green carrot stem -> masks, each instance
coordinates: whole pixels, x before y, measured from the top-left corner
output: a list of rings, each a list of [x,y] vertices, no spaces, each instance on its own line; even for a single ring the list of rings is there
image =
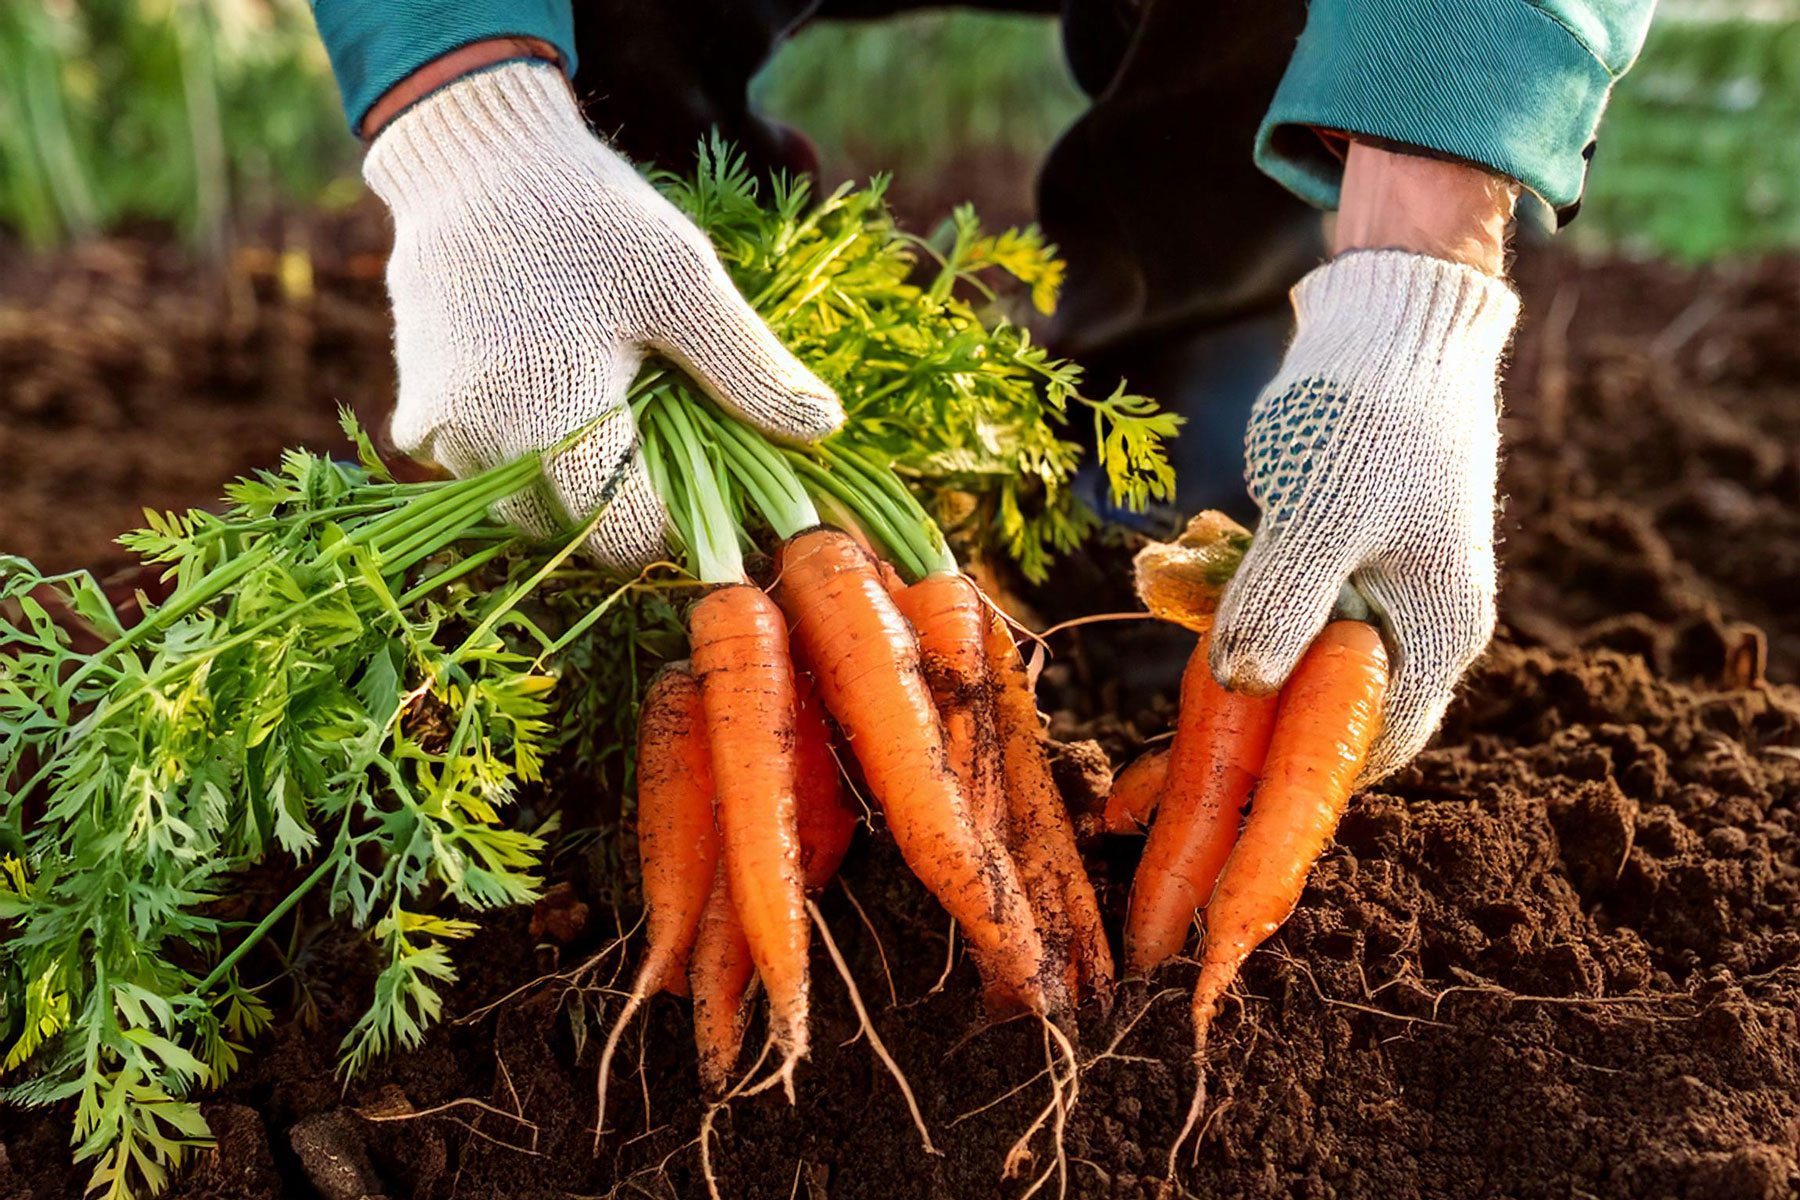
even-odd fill
[[[507,539],[469,556],[418,582],[398,599],[399,606],[404,609],[444,586],[477,570],[513,547],[514,539]]]
[[[779,538],[785,539],[820,523],[819,513],[791,466],[778,450],[759,434],[731,417],[723,414],[713,414],[716,439],[735,469],[734,473]]]
[[[372,550],[377,569],[385,576],[399,576],[419,563],[461,542],[483,534],[517,540],[517,533],[493,521],[485,508],[473,511],[463,509],[448,516],[442,521],[420,531],[399,545]]]
[[[841,459],[822,450],[821,457],[826,468],[843,480],[845,486],[858,501],[859,510],[879,513],[884,524],[905,540],[910,550],[917,556],[922,543],[908,515],[877,489],[869,485],[867,479],[845,465]]]
[[[534,668],[562,651],[579,638],[611,609],[617,602],[634,588],[635,583],[629,582],[619,586],[598,604],[591,607],[582,617],[542,650]]]
[[[603,505],[562,547],[526,579],[498,598],[467,637],[449,657],[450,662],[460,661],[464,655],[484,643],[496,625],[572,555],[585,544],[605,514],[608,506]]]
[[[942,535],[935,522],[890,466],[872,461],[861,451],[840,447],[831,451],[859,470],[885,494],[916,520],[920,527],[938,541],[942,541]]]
[[[703,403],[685,395],[681,400],[686,415],[696,429],[703,431],[724,457],[728,478],[735,482],[758,510],[779,509],[784,500],[780,481],[757,455],[725,432],[731,420],[722,416]]]
[[[736,523],[696,430],[683,404],[676,397],[665,395],[661,411],[666,416],[673,447],[681,454],[688,472],[685,484],[693,516],[693,541],[689,548],[694,557],[698,577],[706,583],[736,583],[746,579]]]
[[[799,451],[785,450],[785,454],[804,482],[848,508],[875,539],[882,543],[890,557],[915,578],[922,578],[931,571],[931,563],[919,556],[913,543],[901,529],[897,529],[885,512],[869,503],[841,474],[830,470]]]
[[[64,686],[65,693],[71,695],[102,663],[147,639],[231,589],[234,585],[273,557],[273,550],[265,548],[228,560],[209,571],[156,608],[122,636],[97,649],[89,659],[71,675]]]
[[[956,571],[958,567],[938,526],[890,468],[874,464],[855,451],[844,448],[820,447],[820,453],[828,463],[866,482],[900,528],[907,530],[921,560],[932,564],[932,570]]]
[[[212,971],[193,990],[193,995],[201,999],[223,979],[249,951],[265,937],[275,924],[297,905],[337,862],[340,856],[334,853],[326,855],[301,884],[287,895],[257,924],[253,930],[216,964]]]
[[[682,455],[675,445],[678,435],[671,430],[661,399],[662,393],[652,397],[657,402],[645,408],[638,418],[641,441],[648,474],[657,493],[664,499],[675,539],[682,551],[690,551],[700,535],[695,532],[698,516],[691,499]]]
[[[222,520],[192,534],[188,541],[195,549],[210,546],[223,537],[238,537],[262,533],[294,533],[314,524],[329,521],[360,530],[364,524],[355,523],[352,518],[377,517],[394,512],[398,505],[442,485],[437,483],[402,485],[365,485],[360,491],[381,497],[363,503],[338,505],[281,517],[227,522]],[[150,558],[143,561],[152,563],[169,560],[165,558]]]
[[[522,488],[538,470],[536,459],[523,459],[468,478],[436,483],[431,491],[409,499],[384,516],[356,526],[349,533],[350,540],[359,545],[375,545],[397,541],[438,520],[446,511],[479,505],[484,508],[500,498]]]
[[[438,490],[426,497],[410,500],[389,517],[358,527],[348,535],[350,541],[384,552],[425,529],[453,519],[450,514],[482,513],[500,500],[522,490],[536,480],[541,470],[541,461],[536,455],[528,455],[514,462],[462,480],[438,485]]]
[[[837,473],[861,500],[861,509],[880,512],[889,526],[905,538],[914,559],[931,571],[942,557],[927,531],[934,527],[927,516],[905,496],[898,500],[890,492],[880,486],[879,473],[864,462],[828,447],[820,447],[818,452],[827,467]],[[949,569],[956,569],[952,560]]]

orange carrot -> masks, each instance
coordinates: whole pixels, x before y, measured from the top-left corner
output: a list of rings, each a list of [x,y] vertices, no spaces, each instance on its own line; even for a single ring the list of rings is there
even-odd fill
[[[746,998],[755,970],[748,941],[729,893],[724,863],[718,865],[689,960],[689,980],[694,1000],[694,1028],[701,1080],[707,1095],[717,1097],[726,1091],[741,1048],[746,1022]]]
[[[993,679],[985,653],[985,630],[989,615],[982,597],[971,580],[959,573],[938,571],[894,595],[895,604],[916,632],[924,675],[943,726],[946,754],[979,829],[986,836],[998,829],[1005,806],[1003,771],[995,721]]]
[[[887,560],[877,560],[877,568],[880,573],[884,586],[891,596],[898,600],[899,596],[905,591],[907,586],[897,570]]]
[[[686,663],[676,663],[662,671],[649,687],[640,715],[637,766],[637,825],[648,944],[625,1005],[615,1020],[602,1053],[599,1069],[597,1138],[605,1124],[607,1088],[612,1060],[624,1029],[648,995],[675,984],[685,992],[686,959],[693,945],[707,897],[707,883],[715,872],[720,849],[714,820],[713,783],[699,684]]]
[[[1379,631],[1360,621],[1340,620],[1329,623],[1305,653],[1282,691],[1273,732],[1250,812],[1205,911],[1205,946],[1192,1009],[1200,1047],[1219,1002],[1248,955],[1287,919],[1301,896],[1307,876],[1333,834],[1377,734],[1387,679],[1387,659]]]
[[[1078,850],[1071,816],[1052,775],[1043,742],[1043,731],[1030,678],[1005,621],[996,613],[988,613],[985,637],[986,653],[995,684],[995,722],[1001,740],[1007,810],[1006,839],[1028,891],[1050,953],[1059,953],[1073,995],[1110,996],[1114,971],[1112,955],[1100,917],[1097,899]]]
[[[640,973],[649,991],[674,985],[685,991],[685,964],[706,900],[705,883],[714,871],[719,853],[711,760],[698,681],[685,661],[669,665],[652,681],[639,716],[637,830],[648,945]]]
[[[817,691],[816,677],[796,661],[796,740],[795,744],[797,820],[802,875],[808,892],[817,892],[830,883],[849,848],[859,816],[846,797],[841,770],[831,746],[831,735]]]
[[[822,528],[798,535],[783,547],[778,598],[793,624],[794,641],[817,671],[821,697],[847,737],[908,865],[960,924],[990,986],[1016,1002],[1043,1012],[1061,985],[1053,970],[1047,970],[1043,944],[1014,865],[981,837],[946,756],[943,732],[920,669],[917,639],[893,603],[873,560],[842,532]]]
[[[1142,754],[1115,775],[1102,812],[1093,825],[1091,832],[1114,834],[1141,834],[1152,822],[1169,769],[1170,750],[1166,747]]]
[[[809,992],[808,961],[809,926],[799,857],[795,748],[795,689],[785,621],[778,607],[759,589],[744,583],[717,588],[693,606],[688,619],[694,669],[699,678],[717,790],[717,817],[730,893],[770,1003],[772,1031],[784,1054],[782,1074],[790,1078],[794,1063],[807,1053]]]
[[[1155,819],[1136,873],[1126,922],[1125,945],[1128,968],[1136,974],[1148,971],[1181,950],[1197,910],[1206,904],[1238,837],[1244,811],[1267,754],[1277,709],[1277,696],[1255,697],[1228,691],[1215,681],[1208,662],[1209,636],[1202,633],[1184,673],[1178,723]]]

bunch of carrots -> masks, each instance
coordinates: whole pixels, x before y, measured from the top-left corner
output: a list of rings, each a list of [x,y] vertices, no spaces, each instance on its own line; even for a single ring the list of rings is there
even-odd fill
[[[1351,797],[1377,733],[1388,674],[1384,642],[1355,593],[1346,586],[1335,616],[1316,637],[1279,693],[1261,696],[1230,692],[1216,681],[1209,665],[1210,629],[1219,594],[1248,546],[1249,534],[1219,513],[1201,513],[1175,542],[1147,547],[1135,562],[1139,594],[1154,614],[1196,630],[1200,635],[1183,677],[1176,733],[1169,748],[1142,756],[1118,775],[1099,824],[1107,833],[1150,832],[1133,883],[1124,939],[1127,968],[1145,974],[1180,952],[1196,911],[1203,913],[1202,965],[1192,1001],[1197,1060],[1204,1053],[1208,1029],[1230,984],[1252,951],[1276,931],[1296,907],[1311,869],[1327,846]],[[1196,1123],[1204,1102],[1203,1065],[1186,1125],[1176,1149]]]
[[[792,1093],[794,1068],[808,1051],[808,897],[835,877],[859,818],[845,791],[843,769],[853,762],[910,867],[960,925],[993,1008],[1059,1016],[1112,989],[1113,960],[1070,817],[1052,780],[1029,676],[1005,620],[951,558],[935,525],[889,469],[841,449],[777,449],[700,397],[676,391],[649,401],[640,412],[652,477],[669,500],[678,535],[705,591],[688,612],[690,660],[666,667],[650,690],[640,721],[638,819],[649,945],[601,1060],[601,1120],[612,1053],[628,1020],[658,990],[692,994],[702,1081],[722,1094],[739,1057],[753,982],[766,994],[777,1079]],[[1180,951],[1195,913],[1203,913],[1203,955],[1192,1006],[1198,1056],[1220,1002],[1248,955],[1286,920],[1344,811],[1377,732],[1388,667],[1381,637],[1349,593],[1278,695],[1252,696],[1222,689],[1208,668],[1209,630],[1218,595],[1247,546],[1248,533],[1215,514],[1201,514],[1182,537],[1139,554],[1138,589],[1153,613],[1201,632],[1184,680],[1174,743],[1122,771],[1101,819],[1102,829],[1150,831],[1133,887],[1124,939],[1126,968],[1146,974]],[[742,553],[752,513],[779,539],[761,586],[751,578]],[[815,498],[828,503],[840,526],[822,524]],[[1204,1101],[1197,1086],[1190,1128]]]
[[[649,945],[601,1061],[601,1113],[612,1053],[627,1022],[655,991],[692,994],[702,1081],[721,1094],[739,1057],[753,981],[761,984],[784,1085],[808,1050],[810,934],[806,899],[833,879],[859,820],[844,788],[844,765],[853,762],[911,868],[962,928],[992,1007],[1058,1015],[1112,988],[1113,960],[1068,812],[1052,781],[1029,677],[1005,620],[951,558],[934,524],[889,470],[846,451],[776,449],[696,395],[665,393],[640,411],[652,475],[670,501],[678,534],[706,591],[689,610],[690,660],[667,667],[651,688],[640,720],[638,817]],[[1150,827],[1123,938],[1128,970],[1147,973],[1180,951],[1195,912],[1203,912],[1204,947],[1193,1007],[1197,1053],[1220,1001],[1248,955],[1287,919],[1348,801],[1378,728],[1387,665],[1380,634],[1362,619],[1336,619],[1320,634],[1278,696],[1233,694],[1214,681],[1207,660],[1211,614],[1249,536],[1215,514],[1202,514],[1179,540],[1139,555],[1139,591],[1155,614],[1201,631],[1184,680],[1174,744],[1121,772],[1100,824],[1114,832]],[[751,509],[779,539],[764,587],[753,581],[742,554]],[[846,528],[822,524],[815,498],[827,502]]]
[[[640,719],[638,823],[649,945],[601,1060],[602,1121],[607,1071],[621,1031],[647,997],[659,990],[691,993],[702,1079],[711,1093],[722,1093],[739,1056],[752,980],[760,981],[784,1084],[808,1048],[809,928],[806,896],[831,882],[859,819],[844,790],[843,767],[853,762],[910,867],[960,925],[993,1009],[1061,1015],[1086,997],[1109,995],[1114,968],[1094,892],[1081,863],[1072,822],[1052,779],[1028,674],[1005,621],[973,582],[957,569],[934,524],[890,471],[842,450],[779,451],[696,396],[661,400],[641,414],[652,476],[670,499],[676,529],[706,590],[688,612],[690,659],[665,668],[650,690]],[[752,581],[740,551],[743,513],[733,512],[734,493],[779,537],[765,588]],[[852,530],[821,523],[814,494],[851,519]]]

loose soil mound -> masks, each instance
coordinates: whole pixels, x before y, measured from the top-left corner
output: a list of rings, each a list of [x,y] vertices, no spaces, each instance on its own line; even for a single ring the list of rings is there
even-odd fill
[[[1390,784],[1358,799],[1292,921],[1250,963],[1205,1062],[1210,1108],[1200,1138],[1180,1155],[1177,1194],[1249,1196],[1789,1197],[1800,1184],[1800,691],[1758,682],[1800,675],[1800,625],[1785,611],[1800,584],[1800,272],[1777,264],[1734,275],[1543,258],[1524,264],[1529,312],[1509,384],[1506,634],[1469,682],[1437,746]],[[596,1025],[616,1011],[617,948],[583,989],[547,978],[605,947],[634,917],[628,876],[594,858],[559,865],[564,887],[536,913],[499,914],[466,950],[449,1026],[345,1092],[331,1059],[370,982],[357,942],[313,928],[270,996],[309,1018],[268,1039],[208,1113],[222,1142],[176,1193],[187,1198],[704,1196],[700,1102],[684,1005],[659,999],[629,1050],[600,1155],[592,1141]],[[1008,1150],[1048,1102],[1046,1034],[1028,1021],[985,1028],[966,961],[942,982],[948,924],[882,838],[863,837],[843,871],[868,920],[835,888],[822,907],[878,1026],[915,1086],[942,1157],[925,1156],[896,1089],[870,1052],[828,959],[816,955],[817,1032],[797,1111],[769,1093],[715,1114],[708,1154],[722,1196],[833,1199],[1015,1196],[1058,1161],[1046,1129],[1018,1181],[1000,1179]],[[259,461],[244,432],[268,420],[269,443],[332,436],[322,412],[340,398],[375,412],[390,388],[377,284],[363,273],[317,269],[311,298],[259,300],[249,333],[186,332],[176,300],[118,306],[116,320],[137,322],[98,368],[50,299],[0,313],[0,400],[10,456],[27,436],[41,457],[64,438],[95,462],[0,499],[5,546],[93,562],[129,504],[201,501],[227,472]],[[1082,1017],[1080,1094],[1063,1131],[1069,1195],[1153,1197],[1195,1078],[1185,1000],[1192,968],[1178,966]],[[1059,733],[1098,738],[1115,758],[1163,730],[1167,701],[1123,690],[1107,669],[1131,644],[1092,638],[1051,670]],[[64,1115],[12,1115],[0,1135],[0,1196],[76,1196]],[[264,400],[257,366],[217,384],[217,362],[266,351],[294,305],[337,314],[286,399]],[[176,471],[157,453],[114,475],[140,430],[171,420],[231,432],[192,443]],[[1095,847],[1092,865],[1116,917],[1137,847],[1120,838]],[[1066,779],[1080,794],[1083,756],[1070,753]],[[73,395],[102,405],[97,432]]]

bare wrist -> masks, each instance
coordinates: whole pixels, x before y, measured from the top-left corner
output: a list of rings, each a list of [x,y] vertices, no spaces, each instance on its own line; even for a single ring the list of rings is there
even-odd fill
[[[421,99],[458,78],[500,63],[525,58],[538,58],[553,63],[560,63],[560,54],[553,46],[538,39],[523,37],[504,37],[484,40],[460,47],[425,64],[382,94],[364,116],[359,132],[365,143],[370,142],[393,118]]]
[[[1334,237],[1334,253],[1358,249],[1401,249],[1471,266],[1492,275],[1503,274],[1505,235],[1521,188],[1516,182],[1476,166],[1390,151],[1353,141],[1348,152]]]

